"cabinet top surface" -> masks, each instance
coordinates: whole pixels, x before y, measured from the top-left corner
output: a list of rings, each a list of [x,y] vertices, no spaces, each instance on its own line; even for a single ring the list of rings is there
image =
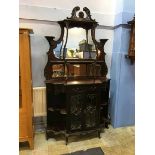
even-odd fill
[[[54,84],[57,85],[55,84],[69,85],[80,85],[95,84],[102,84],[102,83],[107,81],[109,79],[101,79],[103,80],[96,79],[93,79],[89,80],[75,80],[69,81],[63,80],[57,81],[59,80],[46,80],[45,82],[46,84],[51,83],[49,84]]]
[[[29,28],[19,28],[19,32],[28,31],[29,33],[33,33],[33,30]]]

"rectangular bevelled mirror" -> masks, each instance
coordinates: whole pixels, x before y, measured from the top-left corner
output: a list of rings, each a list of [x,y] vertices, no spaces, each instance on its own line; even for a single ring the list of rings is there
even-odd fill
[[[65,27],[64,31],[64,35],[63,39],[57,46],[53,51],[56,58],[63,58],[63,53],[65,54],[65,58],[68,59],[87,59],[91,58],[92,59],[96,59],[96,51],[95,46],[92,40],[92,38],[90,34],[90,31],[88,31],[88,37],[87,39],[86,33],[87,33],[85,29],[81,28],[75,28],[77,27],[69,29],[68,30],[68,34],[67,36],[67,31]]]

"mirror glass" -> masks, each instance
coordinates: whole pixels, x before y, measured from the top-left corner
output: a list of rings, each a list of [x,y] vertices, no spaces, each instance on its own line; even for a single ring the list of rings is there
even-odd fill
[[[82,76],[86,76],[87,75],[86,64],[70,64],[68,67],[68,69],[69,73],[68,71],[69,75],[67,76],[71,77]]]
[[[57,46],[54,50],[53,48],[53,52],[56,58],[61,58],[62,54],[61,51],[63,43],[61,41],[58,45],[57,43]]]
[[[91,33],[90,29],[88,32],[88,43],[87,45],[86,36],[86,30],[82,28],[76,28],[76,27],[68,30],[68,37],[66,45],[66,47],[65,48],[66,36],[66,27],[64,33],[63,41],[57,45],[57,47],[53,50],[55,55],[55,57],[60,58],[64,57],[63,56],[63,52],[64,50],[65,58],[68,59],[95,59],[96,57],[96,51],[95,46],[92,40]]]
[[[95,64],[69,64],[68,67],[68,75],[69,77],[84,76],[90,76],[88,77],[95,76],[101,76],[101,65],[99,64],[93,65]]]

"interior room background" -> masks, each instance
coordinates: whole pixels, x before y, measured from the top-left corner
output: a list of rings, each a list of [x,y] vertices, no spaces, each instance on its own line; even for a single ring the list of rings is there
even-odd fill
[[[131,62],[124,57],[128,52],[129,43],[130,29],[127,22],[133,19],[134,14],[135,10],[134,6],[134,0],[89,0],[89,4],[87,0],[65,0],[61,1],[55,0],[34,1],[30,0],[20,0],[19,3],[20,4],[19,9],[19,26],[23,28],[29,28],[33,29],[34,34],[30,35],[31,43],[32,74],[33,84],[33,93],[34,115],[35,117],[46,116],[46,109],[45,90],[46,92],[44,81],[44,68],[47,62],[47,56],[46,54],[50,46],[44,36],[55,36],[59,37],[60,29],[56,21],[66,19],[64,18],[69,17],[73,7],[77,6],[84,7],[88,7],[92,14],[92,18],[97,20],[99,24],[96,31],[96,39],[104,38],[105,39],[109,39],[105,45],[106,59],[105,57],[108,68],[108,73],[107,77],[111,79],[110,88],[110,106],[109,111],[111,119],[111,123],[113,127],[119,127],[123,126],[134,125],[135,121],[135,64],[131,65]]]

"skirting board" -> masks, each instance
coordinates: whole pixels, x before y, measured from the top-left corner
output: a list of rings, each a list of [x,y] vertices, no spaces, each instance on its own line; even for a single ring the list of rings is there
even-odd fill
[[[46,125],[46,116],[39,116],[37,117],[33,117],[33,121],[35,132],[40,132],[45,131]]]

